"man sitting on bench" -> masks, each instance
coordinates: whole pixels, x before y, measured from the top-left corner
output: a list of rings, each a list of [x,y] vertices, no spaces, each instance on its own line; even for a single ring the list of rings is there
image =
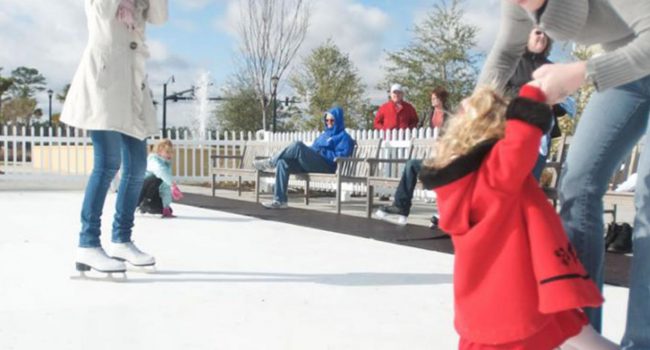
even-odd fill
[[[345,130],[344,115],[343,109],[338,106],[329,110],[324,116],[325,131],[313,142],[310,148],[300,141],[293,143],[277,154],[270,158],[254,161],[252,166],[261,171],[276,169],[274,196],[271,202],[262,203],[267,209],[282,209],[288,207],[288,200],[287,196],[289,175],[299,173],[335,173],[337,165],[335,161],[336,157],[347,157],[352,154],[355,142]]]

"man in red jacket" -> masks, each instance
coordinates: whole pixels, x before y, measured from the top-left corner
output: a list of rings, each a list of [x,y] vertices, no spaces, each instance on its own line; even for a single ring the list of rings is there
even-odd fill
[[[374,128],[380,130],[404,129],[409,128],[416,128],[419,119],[415,109],[412,105],[404,100],[404,93],[401,85],[397,84],[392,84],[390,91],[390,100],[382,105],[377,112],[374,122]]]

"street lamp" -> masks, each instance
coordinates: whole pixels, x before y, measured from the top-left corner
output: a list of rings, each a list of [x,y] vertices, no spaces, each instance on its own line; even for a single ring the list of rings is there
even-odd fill
[[[167,97],[167,85],[170,83],[174,83],[175,79],[173,75],[163,84],[163,103],[162,122],[163,134],[163,138],[167,138],[166,121],[166,115],[167,107],[166,109]]]
[[[52,126],[52,101],[53,91],[52,89],[48,89],[47,91],[49,100],[49,108],[48,112],[49,116],[49,126]]]
[[[272,130],[274,134],[276,132],[277,112],[277,88],[279,81],[280,80],[278,76],[274,75],[271,79],[272,86],[273,112],[273,117]]]

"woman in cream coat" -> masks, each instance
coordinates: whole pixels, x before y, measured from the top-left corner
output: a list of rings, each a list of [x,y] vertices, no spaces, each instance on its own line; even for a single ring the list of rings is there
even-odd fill
[[[85,9],[89,34],[88,43],[70,88],[62,113],[61,120],[68,125],[88,130],[93,143],[94,167],[86,188],[81,214],[82,225],[76,259],[76,266],[79,271],[95,270],[103,272],[124,272],[126,268],[123,260],[138,266],[155,265],[154,256],[141,252],[131,241],[134,214],[146,167],[146,138],[157,132],[155,112],[145,72],[145,60],[149,57],[144,35],[146,23],[161,24],[167,20],[168,6],[167,0],[85,0]],[[107,192],[111,181],[122,164],[122,175],[117,197],[115,215],[113,221],[111,243],[107,254],[101,246],[100,239],[101,216]]]

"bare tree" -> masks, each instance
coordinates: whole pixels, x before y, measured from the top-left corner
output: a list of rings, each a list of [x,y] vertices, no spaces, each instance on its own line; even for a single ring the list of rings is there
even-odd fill
[[[241,54],[245,71],[253,85],[259,102],[262,107],[262,127],[267,130],[267,110],[273,100],[267,96],[274,91],[272,78],[277,77],[276,83],[280,80],[289,66],[303,42],[309,25],[310,10],[306,0],[240,0],[242,5],[239,32],[242,41]]]

